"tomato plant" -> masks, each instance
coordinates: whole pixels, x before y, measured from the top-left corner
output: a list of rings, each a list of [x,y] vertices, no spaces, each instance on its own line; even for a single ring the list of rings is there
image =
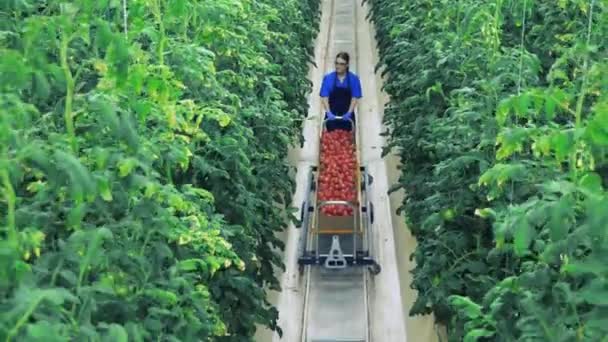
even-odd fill
[[[236,0],[202,1],[183,0],[77,1],[0,1],[0,187],[0,339],[4,341],[36,340],[53,341],[77,340],[140,341],[155,340],[240,341],[251,340],[257,324],[277,330],[277,311],[266,300],[265,289],[279,287],[272,268],[283,266],[276,249],[283,246],[274,234],[287,226],[286,214],[293,188],[286,156],[307,110],[305,96],[312,87],[305,81],[319,18],[319,1]]]
[[[318,199],[322,201],[348,201],[356,204],[358,199],[357,195],[356,180],[358,167],[355,152],[355,148],[352,133],[342,129],[331,131],[323,131],[321,139],[319,181],[319,190]],[[321,212],[329,216],[352,216],[354,213],[353,208],[342,205],[334,204],[322,207]]]
[[[404,188],[407,196],[400,210],[405,210],[409,228],[419,241],[413,256],[416,263],[412,285],[420,294],[410,311],[412,315],[432,312],[448,329],[451,341],[503,341],[526,340],[561,341],[601,341],[608,335],[605,307],[608,268],[603,261],[607,257],[605,221],[608,210],[608,146],[606,64],[608,21],[605,1],[510,1],[369,0],[387,89],[391,99],[385,111],[385,122],[389,128],[389,144],[384,153],[395,151],[401,157],[403,174],[393,190]]]

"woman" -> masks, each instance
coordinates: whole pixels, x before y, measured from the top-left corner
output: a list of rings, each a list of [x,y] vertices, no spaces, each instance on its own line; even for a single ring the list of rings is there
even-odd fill
[[[345,52],[341,52],[337,54],[335,62],[335,71],[329,73],[324,76],[320,92],[327,122],[327,130],[342,129],[351,130],[351,120],[355,123],[355,110],[359,99],[362,98],[362,93],[360,81],[357,75],[349,71],[349,55]],[[342,117],[342,120],[337,119],[338,115]]]

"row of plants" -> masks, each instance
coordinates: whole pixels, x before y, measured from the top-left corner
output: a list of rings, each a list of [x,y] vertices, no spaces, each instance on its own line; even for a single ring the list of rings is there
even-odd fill
[[[385,90],[391,97],[384,114],[389,144],[383,153],[398,153],[404,170],[393,190],[404,188],[406,196],[401,208],[418,243],[412,257],[416,262],[411,285],[419,293],[409,315],[433,313],[438,321],[447,326],[450,341],[607,341],[608,331],[608,138],[608,5],[604,1],[586,0],[366,0],[372,7],[369,15],[375,26],[381,59],[377,67],[385,77]]]
[[[319,0],[128,0],[28,1],[12,0],[0,2],[0,306],[0,341],[251,341],[257,324],[277,330],[277,311],[265,300],[265,290],[280,288],[272,269],[283,265],[277,250],[283,247],[274,234],[285,228],[292,216],[287,210],[294,185],[285,159],[288,147],[295,142],[307,110],[306,94],[312,89],[306,78],[319,19]]]

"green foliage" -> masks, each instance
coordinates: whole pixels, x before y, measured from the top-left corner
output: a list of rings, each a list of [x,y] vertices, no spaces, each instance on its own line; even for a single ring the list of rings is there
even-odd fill
[[[404,188],[407,196],[401,209],[406,212],[409,226],[419,242],[413,256],[417,264],[412,285],[420,294],[409,314],[434,312],[439,321],[447,325],[452,341],[602,341],[608,334],[606,299],[608,292],[607,239],[608,205],[608,98],[607,72],[608,9],[604,1],[479,0],[368,0],[372,8],[370,16],[376,26],[382,66],[386,77],[385,89],[392,98],[385,111],[390,146],[384,151],[397,150],[404,165],[400,183],[393,188]]]
[[[275,249],[283,247],[274,234],[287,226],[292,183],[286,158],[288,146],[295,142],[307,108],[305,97],[311,86],[305,81],[319,18],[318,0],[235,0],[207,1],[181,0],[130,0],[125,14],[122,1],[83,0],[70,2],[3,1],[0,5],[0,205],[0,340],[5,341],[178,341],[251,341],[257,323],[276,329],[277,311],[265,300],[265,289],[279,287],[272,268],[283,266]]]

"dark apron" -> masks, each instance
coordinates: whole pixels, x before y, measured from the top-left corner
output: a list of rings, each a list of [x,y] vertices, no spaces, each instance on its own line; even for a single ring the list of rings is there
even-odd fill
[[[347,72],[346,79],[346,88],[337,87],[338,77],[336,73],[333,86],[329,96],[329,106],[332,113],[337,116],[344,116],[348,111],[352,98],[352,93],[349,80],[349,75]],[[326,125],[328,131],[332,131],[337,129],[350,130],[352,129],[352,122],[344,120],[337,119],[328,121]],[[355,121],[354,112],[351,120]]]

